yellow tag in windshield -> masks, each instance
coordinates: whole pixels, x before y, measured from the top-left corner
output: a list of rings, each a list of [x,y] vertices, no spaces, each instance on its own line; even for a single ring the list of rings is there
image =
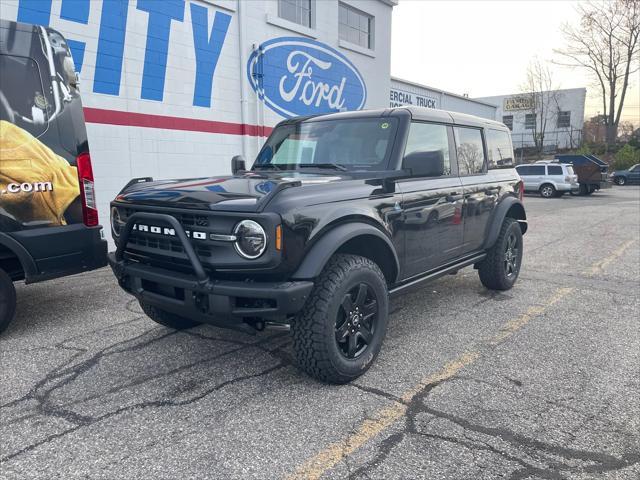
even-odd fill
[[[381,126],[382,129],[387,129],[389,127],[389,123],[385,122],[386,123],[382,123]]]

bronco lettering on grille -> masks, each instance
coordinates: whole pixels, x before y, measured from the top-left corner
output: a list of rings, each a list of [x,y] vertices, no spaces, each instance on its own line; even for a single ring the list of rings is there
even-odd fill
[[[142,224],[134,224],[132,231],[147,232],[169,236],[176,236],[175,229],[166,227],[151,226]],[[201,232],[185,230],[187,237],[199,240],[206,240],[207,236],[206,232]]]

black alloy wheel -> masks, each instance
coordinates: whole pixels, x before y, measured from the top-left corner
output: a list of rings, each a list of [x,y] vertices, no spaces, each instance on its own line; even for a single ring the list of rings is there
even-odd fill
[[[506,277],[510,279],[514,276],[517,276],[520,264],[519,247],[519,240],[514,231],[510,231],[508,235],[505,244],[504,267]]]
[[[344,297],[338,312],[335,329],[335,338],[340,352],[348,359],[354,359],[360,357],[367,349],[371,343],[376,332],[376,322],[378,314],[378,302],[375,292],[372,287],[365,283],[360,283],[348,292]]]

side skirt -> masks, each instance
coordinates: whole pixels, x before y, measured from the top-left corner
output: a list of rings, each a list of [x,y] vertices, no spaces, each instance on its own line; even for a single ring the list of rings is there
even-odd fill
[[[456,263],[449,264],[439,269],[430,271],[420,275],[409,278],[390,289],[389,294],[392,298],[397,295],[412,287],[418,286],[424,282],[427,282],[448,274],[457,272],[458,270],[481,261],[486,257],[486,253],[482,253],[473,255],[454,262]]]

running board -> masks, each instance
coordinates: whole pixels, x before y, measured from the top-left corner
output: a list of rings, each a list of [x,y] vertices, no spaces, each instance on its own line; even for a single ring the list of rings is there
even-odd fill
[[[423,275],[416,277],[412,277],[408,279],[403,283],[396,286],[389,291],[389,295],[393,296],[406,289],[451,273],[473,264],[480,262],[486,257],[486,253],[476,255],[472,256],[450,265],[440,270],[429,272]]]

